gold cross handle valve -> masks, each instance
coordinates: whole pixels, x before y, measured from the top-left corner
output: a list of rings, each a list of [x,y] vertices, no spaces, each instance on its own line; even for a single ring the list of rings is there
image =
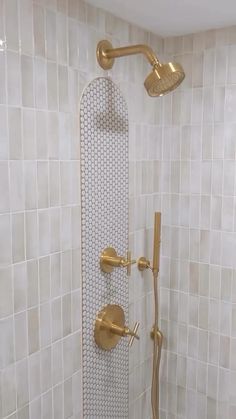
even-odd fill
[[[111,247],[106,247],[108,248],[104,249],[100,257],[100,266],[103,272],[110,273],[113,271],[114,267],[126,267],[127,269],[127,275],[130,276],[131,274],[131,265],[136,263],[136,260],[132,260],[131,257],[131,252],[129,251],[127,252],[127,256],[126,258],[122,256],[118,256],[116,251],[115,249]]]
[[[129,345],[131,347],[135,339],[140,340],[137,333],[140,323],[136,322],[133,331],[125,325],[125,317],[123,309],[119,305],[109,304],[103,308],[97,315],[95,323],[94,336],[96,344],[102,349],[109,350],[115,347],[118,343],[122,337],[126,337],[130,336]]]

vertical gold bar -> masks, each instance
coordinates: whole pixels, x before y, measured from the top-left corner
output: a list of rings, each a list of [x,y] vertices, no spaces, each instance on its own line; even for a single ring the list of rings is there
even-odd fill
[[[153,272],[157,274],[159,272],[159,268],[160,250],[160,245],[161,225],[161,213],[159,212],[155,212],[154,219],[154,234],[153,253]]]

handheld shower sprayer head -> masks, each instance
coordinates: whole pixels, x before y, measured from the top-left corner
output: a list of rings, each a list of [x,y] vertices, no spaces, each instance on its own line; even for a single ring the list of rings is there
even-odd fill
[[[158,275],[159,271],[160,257],[160,247],[161,227],[161,213],[159,212],[155,212],[154,217],[154,231],[153,250],[153,262],[152,269],[154,274]]]
[[[97,46],[97,61],[102,68],[106,70],[111,69],[114,63],[114,59],[119,57],[137,54],[141,53],[145,56],[153,68],[151,72],[147,77],[144,83],[146,89],[149,96],[154,97],[162,96],[177,88],[185,78],[184,70],[180,64],[170,62],[165,64],[161,64],[151,48],[149,46],[140,44],[126,47],[114,48],[110,42],[106,40],[101,40]]]

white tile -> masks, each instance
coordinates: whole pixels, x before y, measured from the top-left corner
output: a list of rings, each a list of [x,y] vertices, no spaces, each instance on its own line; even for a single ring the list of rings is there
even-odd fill
[[[67,63],[68,48],[67,31],[67,26],[68,22],[66,16],[63,14],[59,13],[58,15],[57,13],[57,36],[58,56],[58,62],[62,64]]]
[[[12,260],[11,243],[11,235],[10,216],[8,215],[0,215],[0,267],[4,267],[6,265],[10,264]]]
[[[0,269],[0,318],[6,317],[12,314],[13,314],[13,292],[12,275],[12,271],[11,267],[7,267],[9,268],[4,268]]]
[[[41,378],[40,369],[40,354],[39,352],[34,354],[29,357],[29,380],[30,400],[36,399],[35,398],[40,395]]]
[[[41,390],[42,392],[46,392],[51,386],[52,373],[51,364],[51,347],[44,349],[41,352],[40,366],[41,368]]]
[[[13,269],[13,273],[14,295],[14,311],[15,313],[20,312],[26,309],[27,305],[27,267],[25,262],[17,264],[15,264]]]
[[[8,48],[16,50],[20,49],[19,48],[19,43],[18,12],[18,4],[17,0],[10,0],[5,3],[6,8],[5,9],[5,15],[6,35],[6,39]]]
[[[6,102],[6,55],[3,53],[1,53],[0,56],[0,77],[1,81],[0,90],[0,104],[5,104]]]
[[[10,162],[10,196],[11,210],[14,211],[19,211],[24,210],[25,206],[24,187],[24,179],[23,162],[19,160],[11,161]]]
[[[39,255],[41,256],[49,254],[50,250],[50,224],[49,211],[47,210],[42,210],[38,212],[38,221],[39,241]]]
[[[59,341],[52,346],[52,377],[53,385],[55,385],[62,381],[63,377],[63,358],[62,345],[62,341]]]
[[[24,109],[22,113],[22,122],[23,130],[22,128],[23,136],[23,147],[24,159],[31,160],[36,159],[37,153],[36,155],[36,150],[35,129],[35,112],[32,110]]]
[[[9,317],[1,320],[0,325],[1,330],[2,342],[0,350],[0,363],[1,369],[3,369],[14,362],[14,353],[13,322],[13,317]]]
[[[16,358],[16,362],[17,361],[27,357],[28,355],[28,339],[27,318],[27,313],[28,312],[24,311],[20,313],[15,315],[14,320],[15,343]]]
[[[49,391],[43,395],[42,400],[42,414],[44,418],[48,418],[48,419],[52,417],[52,392],[51,390]]]
[[[28,361],[29,360],[25,359],[21,361],[16,365],[16,377],[17,397],[17,405],[19,408],[24,406],[25,405],[29,402],[29,392],[28,371]]]
[[[47,208],[49,204],[49,171],[48,162],[41,161],[43,162],[38,162],[37,167],[37,177],[38,197],[38,208]]]
[[[38,308],[33,308],[28,310],[28,340],[29,350],[29,354],[31,354],[38,351],[39,347],[39,315]]]
[[[32,260],[28,262],[27,263],[27,300],[28,308],[32,307],[38,304],[39,300],[39,294],[38,273],[38,261],[36,260]]]
[[[46,50],[47,58],[55,61],[57,57],[56,38],[56,15],[54,11],[48,10],[46,10],[46,36],[47,48]]]
[[[21,58],[21,75],[22,97],[22,102],[23,106],[30,107],[34,107],[34,71],[33,62],[32,58],[24,55],[22,55]]]
[[[63,419],[63,384],[59,384],[53,388],[53,400],[54,414],[54,418]]]
[[[39,283],[40,299],[40,303],[43,303],[49,300],[50,298],[50,260],[49,256],[45,256],[47,257],[40,258],[39,261]]]
[[[21,104],[21,75],[20,58],[19,54],[11,51],[7,51],[7,86],[8,104],[16,106],[20,106]]]
[[[32,0],[22,0],[20,4],[19,12],[20,26],[20,30],[21,48],[23,53],[29,54],[33,52],[33,5],[31,1]]]
[[[20,262],[24,260],[25,260],[25,220],[24,213],[18,213],[12,215],[12,253],[13,263]]]
[[[24,164],[24,170],[25,192],[25,209],[27,210],[31,210],[37,208],[37,165],[36,161],[25,161]]]
[[[3,417],[7,416],[14,412],[16,408],[16,390],[15,371],[15,367],[16,366],[12,365],[2,371],[2,413]]]
[[[21,159],[22,157],[23,149],[22,145],[21,126],[22,125],[21,118],[22,118],[21,113],[22,113],[20,108],[9,108],[8,111],[8,115],[9,137],[9,157],[12,159]]]
[[[228,87],[226,88],[225,107],[225,120],[228,122],[235,122],[235,111],[234,113],[236,102],[236,90],[235,86],[231,86],[233,87]]]
[[[9,187],[9,171],[7,162],[1,161],[0,162],[0,194],[1,198],[0,203],[0,213],[8,212],[10,208],[10,204]]]
[[[36,211],[28,211],[30,212],[26,212],[25,219],[25,229],[26,251],[26,259],[31,259],[38,256],[39,248],[38,224],[38,216]]]
[[[8,158],[9,152],[9,142],[7,128],[7,108],[3,106],[0,106],[0,116],[1,122],[0,141],[0,158],[3,159],[3,160]]]
[[[45,20],[44,22],[45,16],[44,9],[38,5],[34,4],[33,7],[33,20],[34,38],[34,42],[35,54],[38,56],[45,56]]]
[[[58,128],[59,130],[58,119],[58,115],[55,113],[49,113],[48,116],[48,135],[49,147],[48,145],[49,151],[49,158],[52,159],[58,159],[59,157],[59,135]],[[59,177],[59,172],[56,178],[58,181]],[[55,163],[55,164],[60,162],[52,162]]]
[[[56,63],[52,62],[48,62],[47,65],[47,101],[49,110],[57,110],[58,104],[58,84],[57,71],[57,67]],[[50,117],[50,113],[48,116]]]
[[[48,107],[47,106],[47,84],[46,69],[47,69],[45,60],[40,58],[36,58],[34,62],[35,70],[35,103],[36,107],[40,109]]]

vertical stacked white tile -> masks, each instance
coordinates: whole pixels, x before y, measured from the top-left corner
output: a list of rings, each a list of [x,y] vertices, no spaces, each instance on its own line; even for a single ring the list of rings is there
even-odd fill
[[[0,36],[1,40],[0,65],[1,69],[0,106],[1,119],[0,142],[1,201],[0,208],[0,285],[1,348],[0,353],[1,389],[0,418],[82,418],[81,385],[81,333],[80,234],[78,107],[78,67],[73,66],[69,60],[68,26],[70,21],[67,2],[41,2],[8,0],[0,2]],[[73,16],[78,27],[79,23],[79,12]]]
[[[183,64],[186,74],[186,80],[180,89],[164,100],[163,131],[164,129],[162,164],[167,169],[161,173],[168,178],[168,185],[162,196],[163,228],[162,251],[161,298],[161,325],[166,337],[161,379],[161,398],[162,418],[204,418],[233,419],[236,413],[235,372],[235,251],[236,245],[235,222],[235,177],[236,173],[235,158],[236,145],[235,136],[235,107],[236,27],[212,31],[176,38],[166,39],[164,49],[166,56],[176,56],[176,60]],[[170,141],[164,136],[170,129],[172,134]]]
[[[77,0],[0,0],[0,193],[0,333],[1,337],[0,354],[1,395],[0,417],[12,419],[46,419],[82,418],[81,355],[81,311],[80,254],[80,192],[78,108],[80,95],[87,81],[103,73],[96,63],[95,48],[98,41],[103,38],[111,39],[114,45],[144,42],[149,43],[160,51],[162,47],[161,41],[156,37],[110,15]],[[151,252],[145,244],[152,227],[152,216],[154,209],[159,209],[159,184],[154,175],[160,172],[161,142],[161,101],[150,100],[142,88],[147,66],[141,56],[117,61],[110,74],[121,87],[129,104],[130,126],[130,241],[134,255]],[[130,282],[131,323],[138,319],[141,323],[141,344],[135,345],[130,358],[130,417],[148,418],[150,410],[151,345],[150,340],[146,341],[152,321],[150,305],[152,299],[151,278],[145,280],[135,271]]]
[[[109,75],[120,85],[129,104],[130,124],[130,246],[134,256],[146,255],[152,257],[153,212],[161,209],[163,217],[161,273],[161,327],[166,337],[162,359],[161,388],[162,418],[168,419],[173,417],[234,418],[236,409],[235,379],[236,318],[235,257],[235,106],[236,29],[232,28],[165,40],[163,52],[162,39],[79,1],[68,0],[0,0],[0,70],[0,288],[1,343],[0,348],[1,396],[0,410],[2,418],[81,418],[81,330],[79,157],[78,104],[82,89],[88,80],[103,73],[96,63],[95,48],[98,39],[107,38],[115,44],[148,43],[158,52],[182,62],[186,72],[186,80],[179,90],[161,99],[149,99],[142,85],[149,68],[142,56],[118,60]],[[134,268],[130,284],[130,324],[137,320],[141,323],[141,341],[133,346],[130,356],[130,418],[149,418],[152,347],[149,334],[153,319],[152,310],[152,277],[147,273],[142,277]]]

